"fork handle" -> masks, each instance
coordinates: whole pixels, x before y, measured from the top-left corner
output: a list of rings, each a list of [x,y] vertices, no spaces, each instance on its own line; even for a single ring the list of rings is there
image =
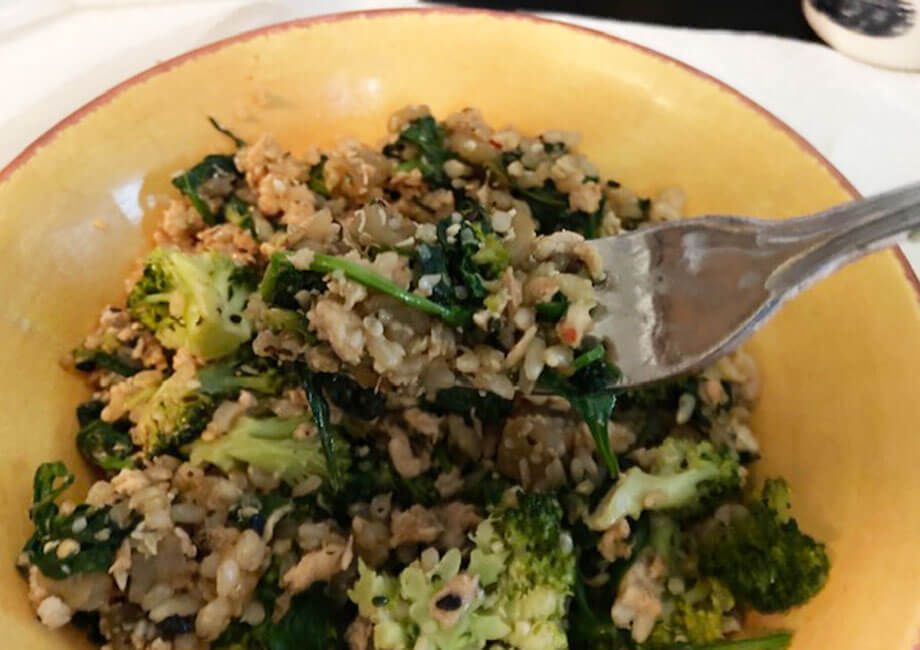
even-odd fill
[[[911,232],[920,230],[920,182],[865,199],[844,204],[816,214],[775,223],[767,232],[771,244],[789,246],[791,254],[770,277],[766,285],[774,294],[786,299],[845,265],[871,253],[893,245],[906,238]]]

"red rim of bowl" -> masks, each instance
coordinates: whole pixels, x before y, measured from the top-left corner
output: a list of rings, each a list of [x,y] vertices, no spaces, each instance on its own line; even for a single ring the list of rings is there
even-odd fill
[[[855,198],[862,196],[843,174],[805,138],[769,111],[733,87],[711,75],[679,60],[649,48],[591,28],[532,15],[484,9],[471,9],[455,7],[437,7],[433,8],[397,8],[344,12],[297,19],[265,26],[222,39],[189,51],[155,65],[119,83],[65,117],[32,142],[0,171],[0,183],[6,181],[14,171],[24,164],[63,130],[94,110],[109,102],[123,90],[199,56],[218,50],[228,45],[271,33],[323,23],[353,19],[383,17],[396,14],[479,14],[505,19],[524,20],[555,25],[603,38],[628,46],[678,66],[692,74],[717,85],[734,96],[796,142],[801,149],[813,157],[827,169],[845,191]],[[893,250],[909,283],[913,285],[920,300],[920,280],[900,247],[894,246]]]

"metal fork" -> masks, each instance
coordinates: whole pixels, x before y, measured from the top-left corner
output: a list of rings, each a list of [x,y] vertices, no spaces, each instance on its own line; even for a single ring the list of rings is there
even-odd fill
[[[853,201],[812,215],[778,221],[728,216],[709,216],[668,222],[594,242],[603,258],[607,277],[599,291],[592,334],[612,344],[615,360],[623,375],[618,387],[634,387],[700,369],[737,347],[760,327],[781,304],[821,278],[867,254],[892,245],[920,228],[920,182],[864,200]]]

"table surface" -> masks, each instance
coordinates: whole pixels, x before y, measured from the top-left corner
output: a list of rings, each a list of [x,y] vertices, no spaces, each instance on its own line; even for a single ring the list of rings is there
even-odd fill
[[[309,15],[397,6],[417,6],[423,3],[374,0],[326,0],[307,3],[293,0],[0,0],[0,78],[6,88],[16,88],[0,98],[0,168],[60,119],[115,84],[148,67],[190,49],[262,25]],[[879,69],[849,59],[821,44],[756,33],[709,29],[691,29],[564,14],[546,14],[551,17],[587,26],[645,45],[686,62],[728,83],[771,111],[810,141],[865,195],[917,180],[920,168],[920,75]],[[903,246],[915,270],[920,270],[920,242]],[[554,4],[531,2],[530,7]]]

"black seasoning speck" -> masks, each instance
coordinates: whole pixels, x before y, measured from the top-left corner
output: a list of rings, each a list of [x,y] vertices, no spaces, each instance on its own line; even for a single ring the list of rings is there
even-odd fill
[[[440,598],[436,603],[437,608],[443,611],[449,612],[459,610],[463,603],[462,598],[458,595],[453,593],[449,593]]]

